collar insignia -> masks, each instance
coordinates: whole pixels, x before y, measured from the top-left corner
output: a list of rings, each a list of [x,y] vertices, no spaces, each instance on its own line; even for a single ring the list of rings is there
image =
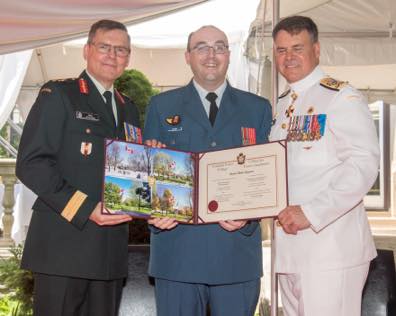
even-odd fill
[[[290,88],[288,89],[282,93],[279,97],[279,99],[280,99],[286,96],[290,93],[291,89]]]
[[[115,94],[118,100],[123,104],[125,104],[125,100],[121,93],[116,89],[114,89]]]
[[[80,93],[85,94],[87,95],[89,92],[87,81],[83,78],[81,78],[78,80],[79,84]]]

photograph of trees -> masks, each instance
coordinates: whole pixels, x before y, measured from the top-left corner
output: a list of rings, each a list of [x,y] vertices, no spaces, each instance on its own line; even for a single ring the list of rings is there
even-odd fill
[[[174,217],[179,220],[186,222],[190,221],[193,215],[193,177],[194,171],[191,153],[170,150],[163,148],[154,148],[128,142],[107,140],[106,149],[106,157],[104,175],[104,188],[103,192],[104,206],[107,211],[113,213],[126,213],[136,217]]]

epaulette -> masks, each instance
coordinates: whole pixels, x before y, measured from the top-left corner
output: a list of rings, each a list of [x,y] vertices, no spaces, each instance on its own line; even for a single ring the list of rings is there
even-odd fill
[[[279,99],[280,99],[286,96],[290,93],[291,89],[290,88],[288,89],[282,93],[279,97]]]
[[[47,87],[42,87],[39,92],[40,94],[43,93],[52,93],[52,89]]]
[[[323,78],[320,82],[320,85],[326,88],[337,91],[341,90],[344,87],[349,83],[345,81],[339,81],[330,77],[325,77],[327,78]]]
[[[64,78],[66,79],[62,79],[50,80],[53,82],[64,82],[66,83],[75,81],[77,78]]]

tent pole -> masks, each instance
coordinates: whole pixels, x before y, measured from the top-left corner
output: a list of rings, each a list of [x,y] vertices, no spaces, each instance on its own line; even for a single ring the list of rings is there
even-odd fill
[[[39,63],[41,72],[43,79],[43,83],[47,82],[49,79],[48,80],[48,75],[46,67],[43,59],[42,52],[40,48],[38,48],[35,50]]]
[[[272,219],[271,246],[271,316],[278,316],[278,282],[274,267],[274,259],[276,250],[274,242],[275,238],[275,218]],[[277,104],[278,94],[278,75],[276,70],[275,61],[275,55],[273,49],[272,76],[272,112],[274,117],[275,113],[275,109]],[[273,0],[272,28],[273,29],[278,22],[280,15],[279,10],[280,0]]]

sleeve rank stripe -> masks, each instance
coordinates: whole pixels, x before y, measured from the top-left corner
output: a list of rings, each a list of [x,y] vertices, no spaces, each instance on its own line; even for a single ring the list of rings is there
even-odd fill
[[[87,197],[88,196],[80,191],[76,191],[70,199],[61,213],[61,214],[64,218],[70,222],[76,214],[83,203]]]

